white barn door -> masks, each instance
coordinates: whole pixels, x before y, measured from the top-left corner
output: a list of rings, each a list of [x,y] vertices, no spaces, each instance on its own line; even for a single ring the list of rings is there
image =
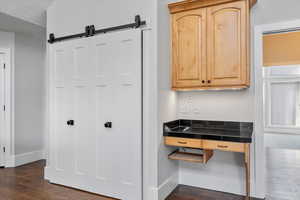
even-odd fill
[[[141,30],[130,30],[81,39],[52,45],[50,53],[51,77],[51,113],[50,148],[50,160],[46,174],[51,182],[73,187],[124,200],[142,200],[142,82],[141,49]]]
[[[69,186],[75,183],[74,170],[75,172],[74,163],[74,134],[71,127],[66,123],[72,116],[72,110],[73,104],[72,100],[71,74],[73,58],[72,53],[72,46],[70,42],[66,43],[62,43],[51,46],[50,53],[50,125],[50,129],[49,138],[50,142],[49,147],[49,154],[48,167],[46,173],[48,173],[51,182]]]

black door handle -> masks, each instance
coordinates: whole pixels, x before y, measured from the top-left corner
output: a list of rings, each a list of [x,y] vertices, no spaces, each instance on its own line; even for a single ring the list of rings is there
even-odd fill
[[[112,128],[112,122],[106,122],[104,125],[105,128]]]
[[[68,120],[67,123],[67,125],[72,126],[74,126],[75,123],[74,120]]]

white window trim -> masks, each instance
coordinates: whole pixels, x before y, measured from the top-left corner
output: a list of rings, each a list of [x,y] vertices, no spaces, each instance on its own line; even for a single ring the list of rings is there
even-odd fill
[[[263,102],[263,72],[262,68],[263,64],[263,34],[267,32],[300,28],[300,20],[295,20],[293,21],[288,21],[270,24],[266,24],[260,25],[255,26],[254,41],[254,52],[255,86],[255,131],[256,135],[255,136],[255,183],[256,195],[261,198],[264,198],[266,194],[265,175],[266,175],[265,170],[265,160],[264,137],[264,120],[263,107],[264,109]]]
[[[283,79],[298,78],[300,79],[300,74],[296,75],[278,75],[274,76],[274,75],[272,76],[269,69],[268,71],[267,69],[267,74],[268,75],[264,76],[263,77],[264,80],[275,79],[273,80],[279,79]],[[273,68],[287,68],[296,67],[300,67],[300,63],[299,65],[283,65],[279,66],[265,67],[266,69]]]
[[[273,125],[271,122],[271,105],[272,107],[271,100],[271,95],[272,97],[271,90],[271,84],[278,83],[294,83],[299,82],[300,84],[300,78],[287,78],[279,77],[281,78],[273,79],[263,79],[263,86],[265,91],[265,97],[266,101],[264,101],[265,106],[264,107],[264,131],[267,132],[282,133],[280,132],[287,133],[296,134],[300,134],[300,127],[294,126],[293,126]]]

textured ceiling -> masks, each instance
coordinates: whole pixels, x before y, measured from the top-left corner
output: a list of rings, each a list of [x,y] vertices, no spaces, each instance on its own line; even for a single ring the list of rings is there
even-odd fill
[[[45,27],[46,25],[46,10],[53,0],[0,0],[0,12],[19,18],[37,25]]]

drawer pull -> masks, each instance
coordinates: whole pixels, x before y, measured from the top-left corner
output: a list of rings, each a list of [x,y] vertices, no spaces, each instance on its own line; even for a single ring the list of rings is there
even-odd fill
[[[217,145],[218,148],[228,148],[228,146],[222,145]]]
[[[180,142],[180,141],[177,143],[182,144],[187,144],[187,142]]]

